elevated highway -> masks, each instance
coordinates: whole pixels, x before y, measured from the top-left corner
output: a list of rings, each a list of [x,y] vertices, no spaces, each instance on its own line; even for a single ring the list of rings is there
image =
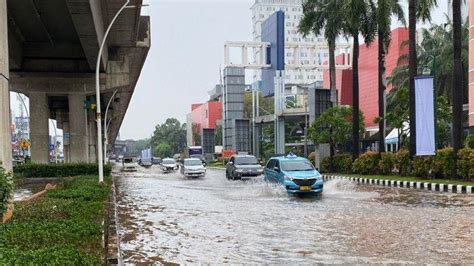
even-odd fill
[[[1,137],[0,142],[2,150],[0,159],[8,169],[10,148],[9,125],[9,108],[8,91],[24,93],[30,98],[31,152],[33,162],[47,163],[49,157],[48,140],[48,118],[56,119],[59,128],[64,130],[65,157],[67,161],[94,162],[97,156],[96,139],[95,110],[84,109],[84,101],[95,103],[95,69],[100,67],[101,104],[103,113],[114,91],[118,91],[112,100],[107,122],[110,144],[115,140],[132,96],[150,47],[150,18],[141,14],[142,0],[130,0],[130,6],[121,13],[111,30],[101,57],[101,64],[96,66],[100,43],[103,38],[106,28],[124,1],[117,0],[0,0],[0,53],[1,101]]]

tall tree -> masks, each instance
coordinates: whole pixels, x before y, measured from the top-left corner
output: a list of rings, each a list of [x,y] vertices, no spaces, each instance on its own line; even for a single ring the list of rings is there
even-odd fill
[[[343,14],[342,18],[347,26],[346,30],[348,35],[353,38],[353,57],[352,61],[353,79],[352,103],[353,113],[359,113],[359,73],[358,69],[359,51],[359,35],[361,34],[365,41],[366,45],[368,45],[374,40],[376,33],[376,26],[374,12],[375,14],[375,3],[371,0],[345,0],[343,6]],[[360,125],[359,116],[353,115],[352,138],[353,159],[355,159],[359,156],[360,150]]]
[[[453,18],[453,70],[452,91],[453,111],[452,115],[453,127],[453,146],[455,162],[457,159],[457,153],[462,147],[463,136],[462,131],[462,116],[463,94],[462,82],[463,74],[461,54],[462,40],[461,34],[462,30],[461,13],[461,0],[452,0]],[[456,170],[453,168],[453,176],[456,176]]]
[[[323,34],[328,44],[329,60],[329,71],[330,81],[331,99],[333,107],[337,106],[336,77],[336,66],[335,59],[336,41],[339,35],[344,32],[344,26],[341,20],[343,3],[343,0],[306,0],[303,4],[303,16],[299,25],[299,32],[306,36],[311,33],[317,36]]]
[[[303,3],[303,16],[299,25],[299,30],[305,37],[309,34],[312,33],[317,36],[323,34],[328,44],[329,64],[330,97],[331,97],[332,106],[336,107],[338,103],[337,99],[336,78],[336,64],[335,60],[336,40],[345,30],[344,21],[340,19],[343,15],[343,8],[344,0],[308,0]],[[330,169],[333,170],[332,160],[335,154],[334,145],[330,145],[330,152],[331,164]]]
[[[163,125],[158,124],[155,128],[154,134],[152,137],[151,142],[153,147],[158,147],[162,143],[167,143],[171,148],[173,154],[181,152],[186,146],[186,123],[181,124],[176,118],[168,118]]]
[[[416,114],[415,107],[416,109],[415,98],[415,77],[417,73],[416,31],[417,18],[424,22],[431,20],[431,8],[437,5],[437,0],[409,0],[409,90],[410,96],[409,100],[410,130],[410,155],[413,156],[416,154]]]
[[[350,141],[352,132],[352,120],[353,114],[351,108],[343,106],[338,106],[326,110],[315,120],[309,129],[309,138],[315,143],[329,143],[331,149],[340,148],[349,141]],[[365,131],[365,127],[363,114],[359,111],[359,122],[360,120],[359,128],[361,134]]]
[[[392,16],[396,16],[405,26],[406,23],[404,13],[399,0],[378,0],[376,12],[375,12],[377,24],[378,46],[378,90],[379,112],[379,152],[384,152],[385,150],[385,98],[385,58],[391,39],[391,20]]]

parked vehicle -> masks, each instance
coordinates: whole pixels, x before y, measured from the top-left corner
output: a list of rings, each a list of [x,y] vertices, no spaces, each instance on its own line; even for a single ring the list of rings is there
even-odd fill
[[[204,176],[206,172],[206,169],[202,163],[203,162],[199,159],[195,158],[187,158],[189,159],[184,159],[183,165],[181,167],[181,172],[184,176],[189,177],[195,177]]]
[[[288,156],[273,157],[269,159],[264,171],[266,181],[271,182],[279,183],[283,185],[289,193],[319,193],[323,192],[323,180],[321,175],[306,158],[296,156],[290,153]]]
[[[124,156],[123,155],[119,155],[116,159],[116,162],[121,163],[122,163]]]
[[[132,172],[137,171],[138,167],[138,165],[135,157],[123,157],[122,164],[122,171],[127,172]]]
[[[226,175],[227,179],[231,179],[233,180],[248,176],[257,176],[263,174],[263,168],[258,162],[255,156],[251,155],[233,155],[230,159],[226,166]]]
[[[178,166],[176,161],[172,158],[166,158],[162,160],[161,166],[162,170],[166,173],[173,172],[178,169]]]

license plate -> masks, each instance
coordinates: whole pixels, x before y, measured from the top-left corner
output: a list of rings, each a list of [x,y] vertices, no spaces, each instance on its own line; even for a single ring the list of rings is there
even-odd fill
[[[311,186],[300,186],[300,190],[302,191],[306,191],[311,190]]]

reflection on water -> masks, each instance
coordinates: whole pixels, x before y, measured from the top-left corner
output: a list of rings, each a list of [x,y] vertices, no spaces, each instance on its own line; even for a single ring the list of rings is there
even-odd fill
[[[122,175],[117,178],[119,209],[120,231],[125,261],[129,263],[152,262],[163,263],[313,263],[467,263],[474,260],[474,208],[472,196],[449,194],[438,194],[406,189],[398,189],[369,186],[360,186],[346,180],[332,180],[326,183],[324,193],[318,197],[296,197],[287,194],[282,187],[264,182],[262,178],[254,178],[244,181],[227,181],[222,171],[210,170],[205,178],[195,179],[185,179],[179,173],[163,174],[155,168],[141,170],[137,173]]]

